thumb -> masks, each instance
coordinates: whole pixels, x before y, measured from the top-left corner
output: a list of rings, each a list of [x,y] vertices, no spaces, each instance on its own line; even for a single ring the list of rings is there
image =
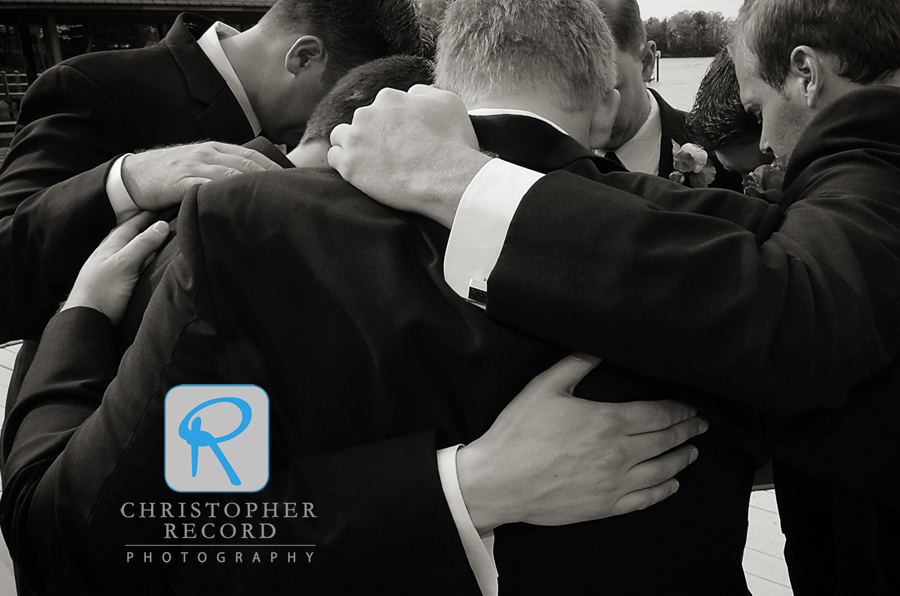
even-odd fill
[[[555,364],[540,375],[541,381],[554,389],[558,389],[560,393],[571,394],[584,377],[594,369],[602,360],[581,352],[574,352]]]
[[[343,147],[337,144],[332,144],[327,153],[327,161],[329,166],[336,171],[341,172],[342,160],[343,154]],[[334,132],[332,132],[332,137],[333,139]]]
[[[449,95],[456,96],[452,92],[439,89],[431,85],[417,84],[409,88],[408,93],[411,95],[417,95],[437,97],[443,97]]]
[[[158,221],[135,237],[124,247],[119,251],[118,256],[124,264],[133,267],[138,271],[148,257],[160,248],[168,237],[169,231],[169,226],[167,222],[163,221]]]

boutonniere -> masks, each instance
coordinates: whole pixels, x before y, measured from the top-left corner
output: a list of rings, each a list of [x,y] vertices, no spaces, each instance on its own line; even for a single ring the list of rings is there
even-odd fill
[[[755,197],[764,198],[771,201],[778,198],[783,185],[785,174],[785,163],[782,159],[777,159],[770,164],[760,166],[750,173],[743,184],[745,194]]]
[[[669,175],[669,179],[682,184],[690,183],[692,188],[706,188],[714,181],[716,174],[714,165],[709,161],[707,152],[698,146],[688,142],[682,146],[672,140],[674,171]]]

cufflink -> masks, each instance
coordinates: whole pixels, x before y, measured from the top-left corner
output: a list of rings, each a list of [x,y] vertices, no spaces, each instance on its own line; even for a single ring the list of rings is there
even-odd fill
[[[486,306],[487,298],[487,284],[486,280],[482,280],[470,279],[468,290],[468,301],[483,308]]]

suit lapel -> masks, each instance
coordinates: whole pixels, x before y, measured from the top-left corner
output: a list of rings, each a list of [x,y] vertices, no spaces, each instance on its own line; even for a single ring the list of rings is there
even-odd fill
[[[496,154],[504,160],[529,169],[543,173],[565,169],[582,160],[590,160],[601,172],[622,171],[616,164],[596,155],[569,136],[561,132],[549,124],[538,119],[520,115],[497,115],[495,116],[475,116],[471,118],[476,134],[483,149]]]
[[[659,176],[666,178],[674,171],[672,141],[682,145],[686,142],[685,119],[685,113],[672,107],[654,90],[649,89],[659,104],[662,131],[660,145]]]
[[[206,138],[215,138],[220,141],[241,144],[255,137],[240,105],[224,80],[206,56],[196,41],[213,23],[210,19],[184,12],[178,18],[164,41],[183,73],[191,97],[208,107],[198,115],[196,121]]]

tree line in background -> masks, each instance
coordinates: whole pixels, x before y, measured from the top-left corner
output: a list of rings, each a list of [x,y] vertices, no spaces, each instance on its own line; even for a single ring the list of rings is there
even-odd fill
[[[667,19],[661,20],[652,17],[644,22],[648,39],[656,41],[657,48],[665,57],[698,57],[713,56],[727,43],[731,20],[726,20],[721,13],[700,11],[695,12],[683,11]]]

